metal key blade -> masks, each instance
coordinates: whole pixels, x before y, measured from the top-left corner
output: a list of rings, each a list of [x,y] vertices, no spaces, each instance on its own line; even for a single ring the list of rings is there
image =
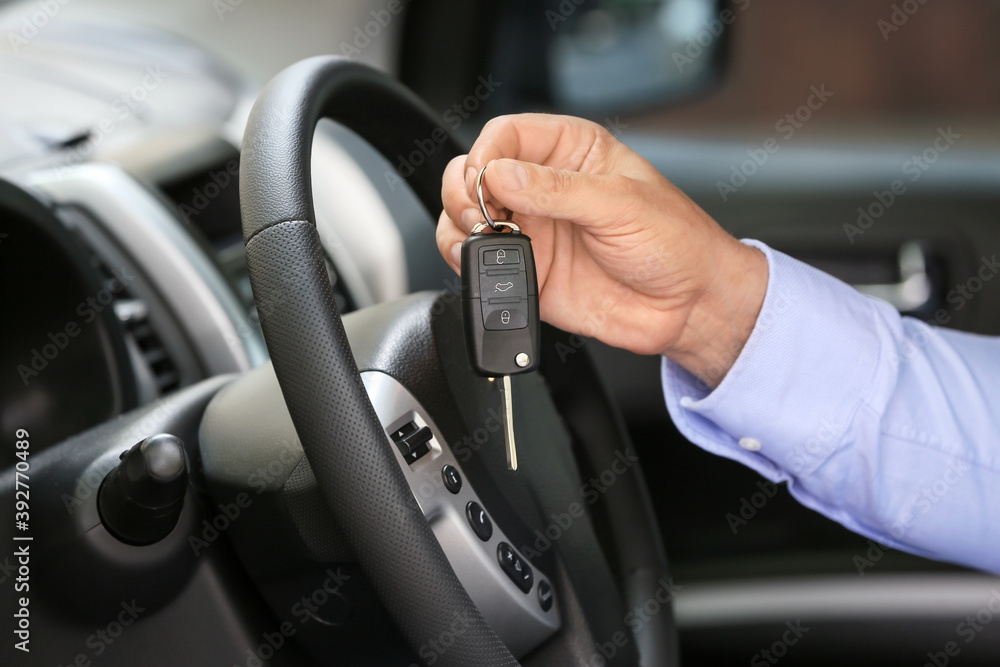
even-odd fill
[[[501,413],[503,424],[502,423],[505,444],[508,470],[516,470],[518,466],[513,424],[513,409],[511,389],[511,379],[509,375],[505,375],[498,384],[500,390],[502,401],[502,408]]]

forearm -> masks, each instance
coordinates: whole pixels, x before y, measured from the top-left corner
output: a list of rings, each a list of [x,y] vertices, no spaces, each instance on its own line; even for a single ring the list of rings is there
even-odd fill
[[[987,520],[1000,509],[1000,500],[987,489],[1000,480],[1000,423],[1000,340],[932,329],[914,320],[901,319],[889,306],[860,295],[844,284],[771,250],[771,278],[759,319],[743,350],[718,388],[711,392],[689,374],[668,361],[663,375],[668,407],[679,428],[689,439],[710,451],[743,462],[773,481],[788,480],[791,493],[806,505],[867,536],[921,554],[1000,572],[1000,532]]]

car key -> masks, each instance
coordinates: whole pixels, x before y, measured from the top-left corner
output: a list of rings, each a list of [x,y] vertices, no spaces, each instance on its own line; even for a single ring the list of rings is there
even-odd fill
[[[485,167],[479,173],[477,184],[480,208],[485,220],[475,227],[462,245],[461,262],[463,313],[467,346],[472,367],[479,374],[497,379],[503,403],[501,412],[508,466],[512,470],[517,470],[517,458],[514,438],[512,401],[510,375],[533,371],[539,363],[538,320],[538,292],[530,238],[512,221],[493,221],[482,198],[482,179]],[[483,233],[487,227],[492,228],[495,233]]]

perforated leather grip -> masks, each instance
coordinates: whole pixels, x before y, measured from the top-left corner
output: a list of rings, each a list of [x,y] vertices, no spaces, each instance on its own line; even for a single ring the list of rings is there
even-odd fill
[[[325,116],[351,128],[393,162],[398,154],[414,151],[414,140],[432,136],[435,148],[408,181],[433,216],[440,212],[440,177],[449,159],[462,151],[459,143],[439,126],[432,112],[407,89],[373,69],[333,56],[304,60],[283,71],[267,86],[252,109],[244,139],[240,179],[241,208],[251,283],[275,371],[297,432],[327,504],[378,595],[413,648],[428,661],[427,645],[447,635],[449,645],[444,653],[433,652],[434,664],[449,667],[498,667],[519,664],[487,624],[459,582],[410,491],[360,378],[330,286],[313,213],[310,176],[310,156],[315,124]]]

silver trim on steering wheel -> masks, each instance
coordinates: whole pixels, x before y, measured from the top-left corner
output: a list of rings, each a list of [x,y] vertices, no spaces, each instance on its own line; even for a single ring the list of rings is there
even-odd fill
[[[554,598],[551,581],[532,565],[534,577],[530,589],[524,593],[500,568],[497,555],[501,543],[512,544],[492,516],[492,534],[486,541],[477,536],[466,517],[466,507],[471,501],[485,507],[447,444],[425,410],[411,393],[394,378],[380,371],[364,371],[361,376],[380,421],[388,435],[411,421],[419,428],[428,427],[434,436],[428,443],[429,451],[410,465],[396,446],[391,446],[411,490],[460,581],[486,620],[515,656],[519,658],[535,648],[559,629],[561,622],[558,600],[554,599],[550,608],[544,612],[539,601],[539,586],[548,586]],[[446,465],[454,466],[461,476],[462,482],[457,494],[445,488],[441,470]]]

